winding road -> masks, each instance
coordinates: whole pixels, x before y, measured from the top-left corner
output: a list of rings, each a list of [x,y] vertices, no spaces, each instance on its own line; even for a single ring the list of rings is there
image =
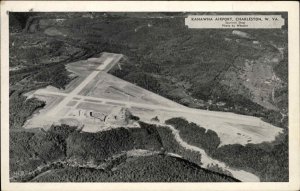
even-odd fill
[[[238,179],[244,182],[259,182],[260,180],[257,176],[251,173],[247,172],[243,170],[236,170],[231,168],[224,163],[217,160],[213,159],[207,155],[207,153],[202,149],[198,147],[191,145],[190,145],[183,140],[182,139],[179,134],[179,131],[177,130],[172,126],[171,125],[159,124],[159,125],[168,127],[172,132],[172,133],[174,136],[176,141],[183,147],[188,150],[194,151],[200,153],[201,155],[201,160],[202,166],[203,168],[207,168],[210,165],[218,165],[219,168],[220,166],[223,170],[228,171],[232,174],[233,177]]]
[[[59,116],[59,111],[66,107],[69,102],[75,98],[79,98],[77,104],[82,101],[86,102],[90,102],[97,101],[107,105],[120,104],[124,105],[124,107],[130,108],[135,107],[149,109],[157,111],[166,112],[170,111],[174,112],[192,114],[199,116],[204,116],[221,119],[230,119],[237,123],[237,125],[248,124],[258,124],[257,127],[267,127],[271,125],[256,117],[234,114],[235,113],[224,112],[210,111],[190,108],[180,105],[176,103],[172,104],[168,107],[164,106],[144,103],[135,102],[135,101],[111,99],[105,98],[80,95],[78,94],[100,73],[109,71],[123,56],[119,54],[110,54],[103,63],[98,66],[96,70],[92,71],[78,86],[69,93],[58,92],[45,89],[38,90],[33,94],[38,95],[50,95],[59,96],[63,97],[62,101],[59,103],[46,114],[46,118],[43,118],[43,120],[48,119],[55,118]],[[176,141],[184,148],[190,150],[194,151],[201,154],[201,161],[203,168],[207,168],[212,165],[216,165],[226,171],[229,171],[232,175],[234,177],[242,181],[249,182],[259,182],[260,180],[257,176],[251,173],[241,170],[234,169],[228,166],[224,163],[220,161],[210,158],[204,150],[196,146],[190,145],[183,140],[179,135],[179,131],[172,126],[161,123],[157,123],[157,125],[165,126],[169,128],[174,136]],[[166,101],[172,101],[166,99]]]

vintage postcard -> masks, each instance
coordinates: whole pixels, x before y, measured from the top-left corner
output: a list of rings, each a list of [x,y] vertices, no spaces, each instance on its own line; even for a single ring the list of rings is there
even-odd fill
[[[2,190],[19,190],[299,190],[299,4],[294,2],[81,2],[10,1],[1,3],[1,173]]]

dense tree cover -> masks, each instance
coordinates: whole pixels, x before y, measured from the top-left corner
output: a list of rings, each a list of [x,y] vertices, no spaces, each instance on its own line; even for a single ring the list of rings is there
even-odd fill
[[[58,181],[57,177],[62,181],[162,181],[235,181],[235,179],[219,174],[215,174],[210,171],[202,169],[196,165],[181,159],[176,159],[178,162],[170,162],[168,157],[151,158],[142,160],[130,159],[125,162],[122,158],[111,163],[112,166],[105,171],[88,169],[84,170],[80,168],[71,172],[69,168],[63,169],[66,165],[57,163],[55,161],[64,161],[68,159],[74,159],[80,163],[85,163],[88,161],[93,161],[95,165],[99,162],[109,162],[106,160],[127,150],[138,149],[143,149],[155,151],[161,151],[162,148],[166,153],[173,153],[181,155],[185,159],[201,165],[200,154],[182,148],[175,140],[170,130],[165,127],[159,127],[141,122],[141,128],[128,129],[122,128],[96,133],[90,133],[80,132],[76,127],[62,126],[52,126],[48,131],[38,130],[36,132],[22,131],[10,131],[10,170],[11,176],[20,176],[13,181]],[[37,175],[44,172],[50,170],[55,174],[49,173],[46,177]],[[110,171],[114,166],[118,166],[118,170]],[[87,173],[84,177],[80,176],[81,169],[83,174]],[[24,172],[24,176],[19,175]],[[148,165],[143,167],[145,163]],[[197,172],[199,168],[201,172]],[[39,176],[36,180],[35,176]],[[36,172],[30,174],[29,172]],[[42,169],[38,171],[34,170]]]
[[[25,131],[10,131],[10,145],[9,149],[10,165],[10,172],[12,176],[14,173],[31,171],[35,169],[40,165],[44,164],[51,161],[58,160],[64,158],[65,154],[65,145],[64,141],[61,137],[50,132],[46,132],[40,131],[35,133],[29,132]]]
[[[129,129],[130,133],[131,133],[134,139],[134,148],[136,149],[155,150],[161,150],[161,149],[164,145],[163,146],[162,141],[160,135],[158,131],[155,127],[154,125],[149,124],[141,122],[140,123],[141,129]]]
[[[10,30],[19,32],[24,28],[25,28],[28,18],[35,15],[35,13],[33,12],[14,12],[9,14],[9,22]]]
[[[222,85],[217,82],[213,82],[202,86],[201,84],[193,90],[193,94],[196,98],[207,100],[211,99],[214,102],[220,101],[226,103],[226,106],[219,106],[215,104],[212,104],[208,106],[203,108],[204,109],[214,110],[219,111],[226,109],[226,111],[245,115],[249,115],[259,117],[263,120],[276,126],[283,128],[287,128],[287,124],[285,121],[281,121],[281,115],[279,111],[271,110],[267,109],[260,105],[251,101],[251,99],[239,94],[236,94],[232,91],[226,86]],[[278,107],[287,109],[287,97],[283,97],[280,102],[277,103]],[[284,90],[280,92],[277,89],[276,91],[279,95],[277,96],[287,96],[287,90],[285,87]]]
[[[96,162],[102,162],[106,159],[123,151],[126,151],[134,149],[160,150],[162,146],[160,142],[159,136],[155,129],[151,129],[147,127],[139,129],[127,129],[123,128],[113,129],[112,130],[94,133],[88,133],[84,132],[71,134],[66,140],[67,144],[67,158],[75,158],[79,160],[86,161],[90,159],[94,160]]]
[[[9,139],[10,143],[9,151],[10,163],[10,174],[25,172],[35,170],[39,166],[55,160],[63,159],[65,155],[65,143],[62,135],[66,133],[59,132],[55,132],[52,128],[48,131],[43,131],[38,129],[32,132],[25,130],[18,130],[20,131],[11,130]],[[67,131],[65,132],[69,131],[67,126],[62,126]]]
[[[9,149],[9,153],[10,161],[9,159],[10,165],[10,172],[13,172],[21,170],[31,170],[35,168],[41,163],[38,159],[34,160],[35,153],[34,152],[33,148],[30,147],[29,142],[30,138],[35,135],[33,134],[35,133],[19,132],[10,132],[9,142],[10,144]],[[35,166],[31,167],[30,166],[30,161],[32,161],[31,164]],[[24,168],[21,167],[25,166],[24,167]],[[12,174],[9,175],[12,176]]]
[[[274,69],[275,72],[277,76],[281,77],[280,78],[283,82],[283,87],[279,88],[276,88],[275,93],[276,105],[277,103],[278,107],[286,111],[283,113],[286,113],[288,108],[288,52],[286,51],[283,52],[284,58],[284,59],[277,64]],[[284,123],[286,127],[287,127],[287,123]]]
[[[52,134],[57,135],[62,139],[66,139],[70,134],[81,131],[76,128],[78,127],[73,127],[63,124],[59,126],[56,126],[54,125],[49,128],[48,131],[49,132]]]
[[[288,81],[288,52],[286,51],[285,50],[283,54],[284,58],[284,59],[279,62],[279,64],[277,64],[274,68],[274,70],[277,76],[285,82],[287,83]]]
[[[192,85],[191,89],[184,89],[189,93],[194,93],[195,98],[207,100],[202,96],[200,92],[210,92],[209,99],[218,99],[218,95],[215,95],[214,91],[220,89],[222,78],[222,74],[226,73],[231,67],[239,68],[244,59],[256,59],[267,54],[272,54],[279,51],[270,44],[270,41],[281,47],[287,43],[287,36],[284,30],[265,30],[245,31],[250,33],[253,37],[261,41],[263,48],[258,48],[252,45],[251,41],[239,38],[233,35],[230,30],[191,30],[185,27],[184,22],[184,14],[174,18],[167,17],[158,19],[144,17],[142,20],[135,16],[136,13],[128,14],[117,13],[104,15],[93,13],[98,19],[84,18],[79,14],[67,14],[55,15],[49,14],[39,14],[38,18],[45,20],[55,17],[69,18],[63,24],[59,24],[60,29],[64,29],[73,39],[67,39],[61,36],[56,37],[58,42],[49,44],[58,44],[54,50],[59,50],[63,53],[59,45],[62,42],[73,44],[75,42],[83,48],[90,47],[89,51],[93,52],[106,51],[110,51],[118,53],[122,53],[128,57],[129,61],[122,69],[131,68],[125,76],[123,71],[112,71],[117,75],[133,82],[137,82],[136,73],[145,78],[138,84],[151,88],[153,83],[157,87],[172,84],[178,86],[177,82],[172,82],[168,79],[160,80],[160,76],[170,76],[176,78],[178,82],[188,82]],[[165,92],[163,89],[155,88],[157,92],[170,97],[170,92]],[[57,27],[55,22],[48,22],[49,27]],[[286,71],[283,75],[277,75],[281,78],[286,78]],[[217,81],[215,88],[209,85]],[[233,89],[232,95],[240,94]],[[250,110],[259,110],[262,108],[250,108]],[[224,40],[224,36],[232,40],[230,41]],[[284,58],[287,59],[287,51],[285,51]],[[15,17],[23,14],[15,13]],[[236,39],[241,43],[233,43]],[[228,85],[223,88],[232,89]],[[46,42],[52,40],[47,37]],[[277,67],[283,67],[281,63]],[[46,36],[41,35],[45,39]]]
[[[153,155],[155,156],[150,156],[131,158],[117,167],[114,171],[107,171],[84,168],[68,168],[56,170],[41,176],[40,176],[33,180],[35,182],[171,182],[235,182],[238,180],[203,169],[196,165],[185,160],[178,158],[162,155]]]
[[[32,64],[31,60],[46,55],[52,56],[63,55],[69,57],[64,62],[80,59],[104,51],[126,54],[127,61],[120,70],[115,68],[111,73],[138,85],[190,107],[202,107],[206,109],[228,111],[262,117],[269,122],[281,127],[287,126],[280,118],[276,117],[280,112],[270,111],[254,103],[247,90],[240,91],[242,87],[238,87],[235,80],[226,82],[236,84],[231,87],[223,83],[224,77],[235,68],[237,73],[242,70],[242,66],[245,59],[254,60],[268,54],[277,54],[279,50],[270,45],[271,41],[280,47],[286,43],[287,36],[284,30],[263,30],[247,31],[255,38],[261,41],[262,49],[253,46],[251,41],[235,37],[230,30],[191,30],[184,26],[184,15],[180,14],[173,18],[167,17],[158,19],[150,18],[145,15],[143,19],[136,17],[136,13],[128,14],[116,13],[107,15],[92,13],[98,19],[84,18],[75,13],[55,15],[49,14],[38,14],[38,18],[46,20],[58,17],[71,18],[60,24],[58,30],[63,29],[71,38],[60,36],[55,37],[56,40],[42,33],[38,33],[41,42],[47,42],[40,48],[28,48],[20,50],[12,49],[18,60],[27,59],[27,64]],[[42,64],[37,59],[35,66],[35,71],[40,71],[40,74],[32,75],[37,82],[45,82],[44,86],[50,84],[60,88],[69,82],[62,64],[58,67],[51,65],[44,67],[38,67]],[[282,109],[287,109],[287,92],[277,91],[280,99],[275,104]],[[280,78],[286,78],[287,60],[283,60],[284,64],[278,64],[274,69]],[[82,55],[68,56],[68,49],[64,48],[67,44],[80,48]],[[200,106],[194,103],[195,99],[206,102],[205,106]],[[58,27],[55,23],[50,22],[42,27]],[[215,104],[220,101],[225,101],[226,105],[221,107]],[[34,56],[23,54],[32,49]],[[287,59],[287,50],[283,57]],[[212,100],[212,105],[208,104],[208,100]],[[231,39],[231,41],[224,40],[225,37]],[[190,86],[182,86],[183,82]],[[178,89],[178,93],[174,92],[173,89]],[[31,41],[30,35],[26,40]],[[284,70],[279,69],[284,66]],[[54,73],[58,75],[49,75]]]
[[[220,140],[217,134],[213,131],[205,129],[193,123],[190,123],[184,119],[180,118],[173,118],[166,121],[166,123],[172,125],[180,131],[180,135],[183,140],[189,144],[197,146],[205,150],[211,157],[224,162],[228,165],[232,167],[245,170],[253,173],[259,176],[262,181],[288,181],[288,135],[285,133],[278,136],[274,142],[270,143],[253,144],[241,145],[237,144],[231,145],[224,145],[219,148]]]
[[[135,84],[139,86],[143,87],[148,90],[155,92],[159,92],[160,88],[160,84],[159,83],[156,79],[157,78],[152,77],[151,75],[140,72],[138,73],[132,73],[126,76],[124,79],[129,81],[129,80]]]
[[[18,49],[10,47],[10,55],[15,55],[15,57],[21,57],[16,60],[27,60],[26,62],[22,62],[22,69],[15,71],[10,71],[9,80],[10,85],[9,89],[10,93],[9,98],[10,102],[9,106],[10,108],[9,113],[10,111],[10,128],[18,128],[22,127],[25,121],[31,116],[33,112],[40,108],[44,107],[45,103],[36,99],[27,99],[23,94],[29,91],[37,89],[42,88],[48,85],[51,85],[58,88],[64,88],[71,80],[68,73],[65,68],[64,63],[53,63],[47,64],[41,63],[35,58],[39,58],[45,55],[52,56],[58,51],[59,47],[63,46],[61,41],[55,40],[48,40],[50,41],[47,46],[41,48],[34,46],[34,48],[24,49],[21,51]],[[15,63],[10,66],[14,66],[16,63],[14,59],[10,58],[10,62]],[[41,51],[39,50],[44,48],[45,50]],[[29,38],[28,41],[33,40]],[[19,42],[19,39],[15,40]],[[75,57],[74,59],[79,59]],[[32,61],[34,58],[34,63]]]
[[[130,129],[120,128],[102,132],[92,133],[81,132],[75,127],[70,127],[66,125],[60,126],[52,126],[48,131],[41,130],[37,130],[37,132],[29,132],[25,130],[13,131],[13,129],[10,133],[10,170],[12,174],[23,171],[25,172],[33,170],[39,166],[53,161],[62,160],[69,158],[84,162],[92,160],[96,163],[107,159],[122,152],[134,149],[161,150],[162,147],[159,135],[156,129],[145,125],[145,127],[141,128]]]
[[[184,140],[189,144],[194,145],[203,149],[206,151],[212,151],[216,149],[220,144],[220,139],[217,134],[217,133],[209,129],[204,129],[206,128],[201,127],[194,123],[190,123],[184,119],[182,118],[174,118],[167,120],[166,123],[173,126],[178,130],[179,130],[180,137]]]
[[[181,19],[162,19],[158,21],[148,19],[153,25],[153,27],[140,30],[146,34],[142,35],[138,31],[134,33],[126,32],[127,36],[118,34],[108,36],[114,41],[117,39],[129,45],[123,52],[130,60],[123,65],[122,70],[114,69],[111,73],[128,81],[132,82],[182,104],[186,104],[190,107],[199,107],[183,98],[187,95],[192,96],[192,100],[196,99],[205,101],[212,100],[212,105],[207,104],[202,108],[213,110],[231,111],[236,113],[256,116],[261,117],[271,123],[281,127],[286,127],[279,118],[273,117],[281,112],[269,110],[254,102],[251,96],[249,96],[249,90],[240,84],[236,84],[238,81],[229,81],[223,77],[232,72],[232,68],[236,68],[235,75],[242,71],[245,59],[255,60],[278,51],[274,47],[268,46],[260,49],[252,47],[251,43],[243,39],[238,39],[228,31],[200,30],[196,32],[192,30],[186,30],[180,25]],[[120,18],[109,24],[113,25],[123,21],[126,29],[130,30],[133,24],[132,18]],[[263,30],[254,31],[248,31],[256,37],[267,32]],[[271,40],[277,32],[271,34],[268,32],[270,36],[259,40],[266,41]],[[174,95],[174,88],[181,88],[181,94],[179,93]],[[182,87],[182,82],[191,84],[190,88]],[[216,103],[221,101],[226,102],[225,106],[220,107]],[[231,42],[224,41],[224,37],[232,38]],[[232,87],[223,83],[224,79],[228,83],[234,84]],[[106,35],[107,31],[103,30],[101,34]],[[240,43],[232,43],[236,40],[242,41]],[[119,26],[115,26],[117,31],[119,30]],[[171,25],[167,32],[165,29]],[[95,25],[102,25],[102,22]],[[281,38],[286,37],[281,34]],[[285,96],[283,100],[288,99]],[[138,20],[136,24],[139,25]]]
[[[126,129],[122,128],[121,129],[96,133],[87,133],[85,132],[72,134],[66,139],[67,145],[67,154],[68,158],[72,157],[84,161],[86,161],[90,159],[94,159],[97,163],[97,161],[101,162],[111,156],[120,152],[133,149],[133,140],[129,133]]]
[[[24,131],[14,131],[10,132],[10,170],[11,176],[21,171],[26,172],[32,171],[38,167],[51,161],[64,160],[67,158],[75,159],[79,162],[93,161],[94,163],[103,162],[113,156],[122,152],[134,149],[143,149],[157,151],[163,149],[165,153],[172,153],[177,154],[190,161],[201,166],[201,154],[182,148],[176,141],[171,131],[166,127],[158,127],[141,122],[142,128],[130,129],[120,128],[97,133],[90,133],[80,132],[74,127],[62,126],[53,126],[47,131],[30,132]],[[262,181],[288,181],[288,145],[287,136],[278,138],[274,143],[248,144],[244,146],[240,145],[227,145],[216,148],[214,141],[210,141],[213,146],[207,146],[204,140],[214,140],[214,132],[205,136],[205,132],[196,130],[194,128],[202,129],[181,119],[172,119],[170,123],[184,126],[184,128],[176,128],[180,131],[185,131],[185,134],[180,134],[183,140],[190,144],[204,148],[209,155],[214,158],[224,162],[232,167],[249,171],[259,176]],[[128,181],[132,181],[133,176],[138,179],[141,175],[136,176],[132,174],[127,174]],[[184,136],[189,130],[196,135],[191,138]],[[219,172],[223,174],[227,172],[220,171],[217,167],[211,167],[210,170]],[[99,175],[99,179],[106,180],[106,176]],[[197,140],[197,135],[202,136],[202,141]],[[120,164],[118,161],[111,164],[113,165]],[[124,172],[120,170],[120,175]],[[147,178],[146,174],[143,178]],[[149,181],[154,180],[150,178]]]
[[[26,66],[22,69],[17,71],[10,71],[10,128],[16,128],[21,127],[27,118],[37,109],[43,107],[44,103],[33,99],[26,100],[21,93],[51,85],[62,89],[69,81],[68,75],[63,64],[73,61],[90,57],[99,52],[105,51],[125,54],[129,60],[122,66],[122,70],[112,70],[113,74],[170,98],[182,103],[182,97],[169,95],[174,88],[182,87],[182,82],[191,85],[182,89],[193,98],[217,101],[225,101],[228,106],[226,111],[230,111],[262,117],[267,121],[282,127],[287,127],[287,117],[281,122],[280,112],[269,111],[251,101],[247,96],[238,94],[235,90],[221,83],[222,77],[222,72],[226,72],[230,67],[235,67],[241,63],[239,59],[256,59],[262,55],[274,53],[274,47],[262,49],[250,48],[247,42],[237,43],[230,43],[223,40],[225,36],[234,40],[242,40],[230,35],[231,31],[225,30],[190,30],[185,27],[183,17],[158,19],[150,18],[141,19],[134,17],[107,16],[95,19],[76,17],[68,20],[62,28],[69,33],[67,38],[60,36],[54,38],[60,40],[43,46],[43,43],[54,39],[42,33],[13,35],[10,39],[10,44],[15,43],[14,47],[10,45],[10,55],[15,56],[10,58],[10,66]],[[62,134],[51,132],[43,136],[33,135],[25,135],[18,138],[11,138],[14,145],[10,151],[14,159],[10,162],[14,168],[33,169],[46,160],[51,160],[64,156],[60,153],[69,152],[64,146],[66,138],[73,145],[69,145],[72,153],[84,158],[95,157],[101,159],[122,149],[111,146],[108,153],[100,149],[90,149],[91,153],[85,153],[83,149],[87,150],[94,145],[88,143],[89,139],[97,145],[102,143],[100,139],[113,141],[107,137],[111,134],[91,136],[85,133],[81,138],[79,133],[75,131]],[[287,137],[280,142],[270,150],[263,149],[258,145],[229,145],[215,149],[216,144],[211,147],[204,142],[198,140],[192,135],[195,144],[204,145],[204,147],[210,147],[209,151],[215,151],[211,155],[217,158],[225,156],[224,159],[233,166],[254,170],[263,180],[278,181],[286,181],[288,177],[287,165],[288,159]],[[144,145],[136,148],[158,148],[161,142],[167,152],[174,152],[196,163],[200,161],[198,154],[179,147],[169,129],[160,126],[157,130],[161,138],[156,140],[156,133],[148,140],[137,138],[139,133],[135,136],[123,130],[111,133],[115,138],[123,139],[119,132],[125,133],[125,141],[116,141],[116,145],[127,148],[133,148],[125,144]],[[251,32],[254,37],[264,36],[261,41],[276,41],[282,39],[285,44],[287,34],[279,30],[256,30]],[[281,97],[281,101],[277,103],[281,108],[287,109],[288,90],[283,88],[283,90],[276,90],[276,97]],[[275,67],[276,74],[282,79],[286,80],[287,60],[283,60],[284,65],[280,64]],[[45,55],[46,60],[59,55],[68,57],[61,62],[46,64],[39,61]],[[36,42],[38,39],[41,43],[36,44],[38,48],[30,48],[16,49],[25,44]],[[79,52],[69,55],[69,49],[63,47],[68,45],[79,48]],[[36,150],[29,144],[32,136],[34,141],[38,141]],[[45,152],[54,152],[54,158],[39,150],[45,147]],[[208,109],[215,110],[224,110],[212,104]],[[79,140],[84,142],[85,148],[79,144]],[[244,151],[248,154],[235,157]],[[22,29],[27,24],[21,21]],[[198,133],[203,135],[203,131],[199,128]],[[143,136],[149,137],[146,133],[143,129]],[[208,136],[215,137],[212,132]],[[263,157],[258,159],[259,153]],[[22,155],[31,157],[26,159]],[[196,128],[192,123],[191,128]],[[99,150],[102,154],[96,154]],[[213,139],[216,143],[218,139]],[[45,145],[41,142],[45,140]]]
[[[10,100],[9,109],[9,122],[10,128],[21,128],[25,122],[33,113],[35,111],[40,108],[44,107],[45,103],[36,99],[27,99],[26,101],[26,97],[19,94],[19,92],[14,92],[10,97],[9,102]]]
[[[200,166],[201,164],[202,166],[201,159],[201,154],[198,153],[184,148],[176,141],[172,132],[169,128],[161,126],[157,127],[157,129],[160,136],[164,150],[167,153],[172,153],[177,154],[181,156],[185,159],[190,161]]]
[[[25,121],[31,116],[33,112],[40,108],[44,107],[45,103],[37,99],[26,99],[26,97],[22,95],[23,93],[50,85],[54,86],[58,88],[63,88],[72,80],[68,77],[68,73],[65,69],[64,65],[57,64],[53,64],[53,66],[48,67],[44,66],[44,67],[40,66],[39,70],[26,70],[23,72],[10,72],[10,107],[10,128],[18,128],[22,127]]]
[[[39,156],[43,161],[47,161],[49,162],[51,161],[60,159],[65,157],[66,148],[66,144],[64,139],[58,134],[55,134],[51,132],[45,132],[47,133],[36,134],[31,138],[29,142],[30,146],[34,149],[35,154]]]
[[[210,153],[212,157],[223,161],[230,166],[235,167],[241,169],[247,170],[256,174],[260,177],[261,181],[272,182],[284,182],[289,181],[288,160],[289,162],[288,153],[288,138],[286,134],[282,140],[275,141],[275,143],[249,144],[244,146],[235,144],[236,145],[225,145]]]
[[[34,74],[33,80],[40,82],[50,83],[48,84],[58,88],[62,88],[63,89],[71,80],[68,76],[68,74],[66,70],[64,65],[56,65],[56,66],[48,68],[44,68],[38,71],[40,72],[35,75]],[[53,75],[54,74],[56,75]]]

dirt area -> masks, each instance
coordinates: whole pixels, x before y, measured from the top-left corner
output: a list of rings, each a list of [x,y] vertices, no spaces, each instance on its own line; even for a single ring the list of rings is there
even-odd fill
[[[97,104],[86,101],[82,102],[81,98],[79,94],[92,80],[102,71],[105,71],[120,60],[119,59],[123,56],[117,54],[104,53],[98,58],[93,58],[86,62],[83,61],[70,64],[74,67],[68,70],[73,71],[79,76],[64,90],[60,90],[49,86],[46,88],[31,92],[28,96],[39,98],[49,103],[54,103],[50,110],[45,108],[42,112],[42,114],[34,116],[24,127],[29,128],[40,126],[48,129],[52,124],[66,124],[72,126],[84,126],[87,131],[97,131],[112,127],[113,126],[130,126],[137,127],[139,125],[129,120],[128,112],[124,112],[124,110],[118,103],[109,102],[109,105],[105,105]],[[44,99],[50,96],[60,96],[63,98],[57,101],[55,99]],[[92,100],[91,98],[84,100]],[[89,87],[93,89],[93,86]],[[83,98],[89,98],[88,96]],[[87,65],[87,67],[83,66]]]
[[[167,127],[171,130],[176,140],[180,145],[186,149],[191,150],[197,152],[201,154],[201,159],[202,167],[207,168],[210,166],[216,165],[226,171],[229,171],[232,175],[234,177],[244,182],[259,182],[259,178],[255,175],[251,173],[247,172],[243,170],[237,170],[229,167],[224,163],[220,161],[210,158],[204,150],[198,147],[191,145],[190,145],[182,140],[179,134],[179,131],[177,130],[173,127],[169,125]]]
[[[183,106],[165,98],[149,91],[141,88],[135,85],[125,81],[121,79],[111,75],[104,72],[100,72],[97,76],[88,83],[79,94],[86,96],[104,98],[108,99],[112,99],[120,101],[126,101],[140,103],[156,105],[164,106],[169,107],[169,106],[174,107],[183,107]]]
[[[201,110],[194,112],[182,112],[162,110],[147,110],[136,108],[131,108],[130,110],[134,115],[139,116],[141,120],[146,122],[155,124],[157,122],[152,120],[156,116],[160,123],[163,123],[167,120],[172,118],[181,117],[202,127],[208,129],[210,129],[216,132],[220,138],[221,142],[220,146],[230,144],[238,144],[245,145],[250,142],[256,144],[264,142],[269,142],[274,141],[277,135],[282,132],[282,129],[262,121],[261,119],[254,117],[232,114],[228,117],[224,116],[225,117],[215,116],[219,114],[213,111],[201,112]]]
[[[38,114],[33,117],[25,126],[27,128],[32,128],[37,126],[48,127],[54,123],[79,124],[83,124],[83,131],[92,132],[101,131],[116,127],[136,127],[140,126],[136,122],[128,120],[128,111],[142,120],[149,123],[162,123],[171,118],[178,117],[182,117],[191,122],[193,122],[204,128],[213,130],[217,133],[221,140],[221,145],[234,144],[260,143],[266,141],[273,141],[282,130],[255,117],[221,112],[193,109],[186,107],[125,81],[106,73],[107,67],[109,68],[120,60],[121,56],[116,54],[106,53],[102,53],[100,57],[68,64],[68,69],[79,76],[70,83],[66,90],[61,90],[49,86],[44,89],[40,89],[30,95],[46,101],[47,107]]]
[[[66,106],[73,106],[78,102],[76,101],[72,101],[68,102]]]
[[[105,113],[103,114],[108,114],[116,107],[114,106],[110,106],[110,105],[94,103],[86,102],[81,102],[76,108],[76,109],[87,110],[92,110],[98,112]]]

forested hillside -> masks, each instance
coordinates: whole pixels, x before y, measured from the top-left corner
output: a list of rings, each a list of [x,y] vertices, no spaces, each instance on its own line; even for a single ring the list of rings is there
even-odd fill
[[[237,180],[232,178],[205,170],[185,160],[178,158],[162,155],[153,155],[155,156],[139,157],[130,159],[125,163],[118,166],[116,170],[112,171],[95,170],[88,168],[67,168],[56,170],[36,178],[32,182],[105,182],[236,182]]]
[[[287,127],[287,104],[288,98],[287,87],[287,70],[288,66],[287,51],[287,37],[286,26],[282,29],[254,30],[247,30],[241,31],[248,34],[249,38],[241,37],[231,30],[188,29],[183,22],[186,15],[178,13],[170,15],[161,13],[154,14],[144,14],[140,16],[136,13],[129,14],[91,13],[84,14],[74,13],[63,14],[39,13],[29,16],[16,13],[10,15],[13,30],[15,25],[23,27],[23,32],[11,34],[10,50],[11,54],[10,65],[15,68],[11,72],[11,92],[18,88],[20,80],[31,86],[23,89],[26,90],[50,84],[60,88],[70,81],[61,66],[65,63],[87,57],[103,51],[121,53],[128,58],[122,62],[121,68],[117,67],[110,73],[187,106],[204,109],[228,111],[261,117],[265,120],[280,127]],[[50,73],[58,73],[54,76]]]
[[[86,181],[91,182],[98,181],[102,182],[123,181],[140,182],[138,181],[157,182],[173,181],[188,182],[205,182],[209,181],[218,182],[239,181],[226,175],[203,169],[199,167],[201,156],[197,153],[183,149],[177,142],[172,141],[172,134],[164,129],[165,128],[142,123],[142,128],[127,129],[123,128],[114,129],[107,131],[95,133],[89,133],[81,132],[74,127],[65,126],[53,126],[48,131],[36,129],[35,131],[10,131],[10,173],[11,181],[22,182],[34,181],[43,182],[65,182]],[[132,156],[127,152],[139,153],[138,150],[147,151],[146,154]],[[168,153],[174,153],[183,156],[183,159],[175,158],[168,156]],[[194,161],[198,164],[188,161]]]
[[[270,143],[252,144],[248,144],[244,146],[238,144],[230,145],[224,145],[220,146],[220,139],[214,131],[200,127],[196,124],[190,123],[184,119],[178,118],[174,118],[165,122],[173,126],[181,132],[179,133],[183,140],[192,145],[194,145],[204,149],[208,154],[214,158],[224,162],[230,166],[240,169],[243,169],[258,175],[262,181],[272,182],[275,181],[289,181],[288,170],[288,136],[286,132],[278,136],[274,142]]]
[[[75,78],[66,70],[65,65],[71,62],[89,58],[104,52],[122,53],[124,56],[119,65],[111,70],[111,74],[189,107],[210,110],[217,110],[255,116],[284,129],[284,133],[271,143],[239,145],[220,145],[220,139],[216,133],[182,119],[175,118],[168,120],[167,124],[174,126],[183,140],[189,144],[202,148],[213,158],[224,162],[230,167],[251,172],[259,177],[261,181],[288,181],[288,74],[287,25],[280,29],[234,31],[230,30],[208,30],[189,29],[183,22],[188,13],[23,13],[10,12],[9,61],[9,72],[10,180],[15,182],[74,181],[100,181],[104,182],[121,181],[156,181],[225,182],[238,181],[216,167],[208,170],[201,168],[201,155],[191,150],[183,148],[175,139],[170,129],[140,122],[141,128],[118,128],[107,131],[92,133],[82,132],[75,127],[63,126],[53,126],[47,131],[39,128],[28,130],[22,128],[27,119],[40,109],[44,107],[45,103],[36,99],[26,99],[25,93],[51,85],[62,89]],[[135,150],[146,150],[147,154],[140,156],[129,156],[128,152],[138,152]],[[248,34],[247,38],[240,36],[240,32]],[[178,155],[183,158],[174,157]]]

